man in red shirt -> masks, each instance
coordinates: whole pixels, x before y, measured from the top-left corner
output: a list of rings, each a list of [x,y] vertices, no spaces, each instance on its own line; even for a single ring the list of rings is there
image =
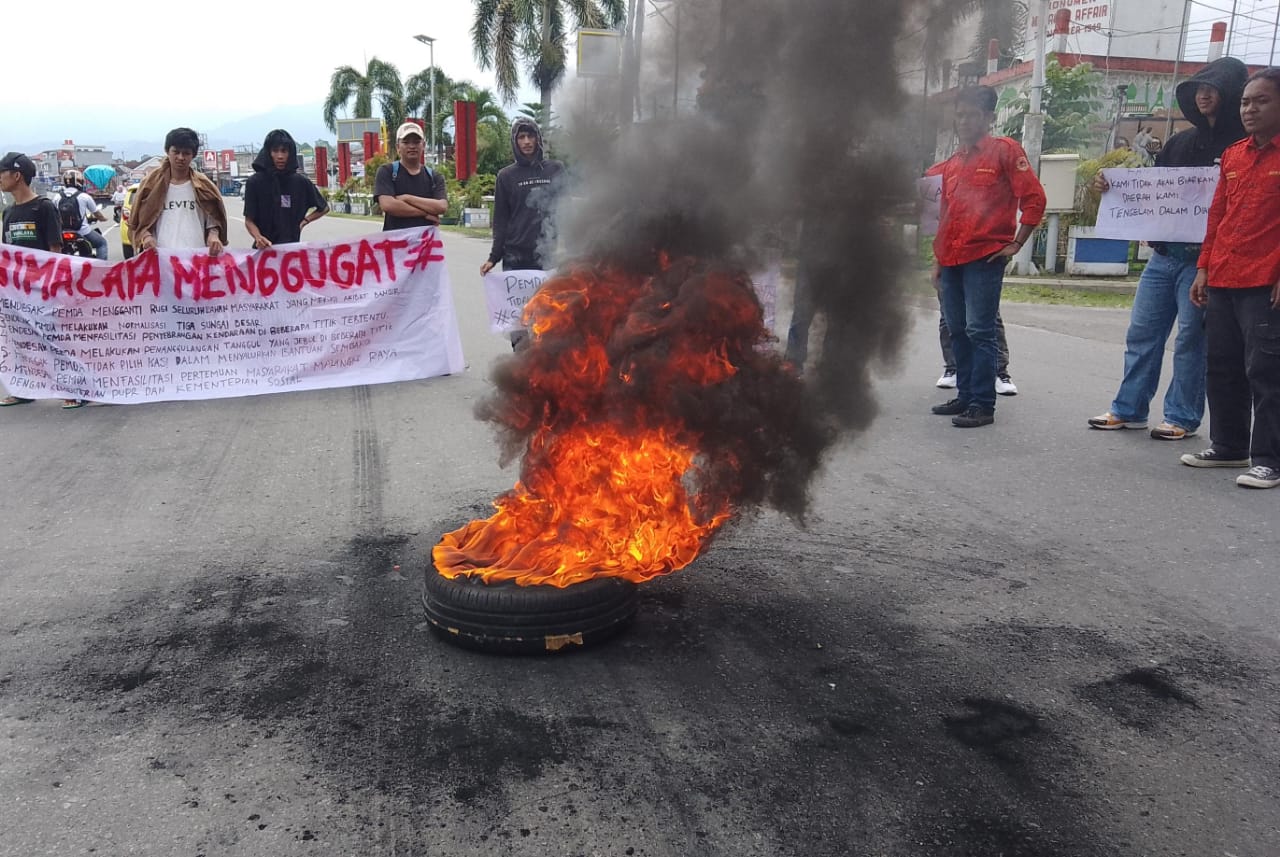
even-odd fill
[[[966,428],[988,425],[994,421],[996,371],[999,351],[995,320],[999,306],[1004,270],[1009,259],[1018,252],[1042,219],[1046,204],[1045,193],[1021,146],[1010,138],[989,136],[998,97],[992,87],[976,86],[958,92],[955,109],[955,130],[961,147],[951,158],[929,169],[928,175],[942,175],[941,218],[934,245],[944,318],[951,333],[956,365],[957,398],[931,408],[934,414],[951,415],[953,425]]]
[[[1220,179],[1209,213],[1207,232],[1191,293],[1191,301],[1206,308],[1206,329],[1208,344],[1206,385],[1211,421],[1211,447],[1199,453],[1182,455],[1181,462],[1194,467],[1250,467],[1235,480],[1242,487],[1271,488],[1280,485],[1280,66],[1258,71],[1247,83],[1240,104],[1241,119],[1248,137],[1227,149],[1222,158]]]

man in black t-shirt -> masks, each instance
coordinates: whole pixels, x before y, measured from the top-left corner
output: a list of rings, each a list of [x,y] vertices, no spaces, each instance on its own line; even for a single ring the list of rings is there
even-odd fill
[[[62,247],[60,219],[57,208],[50,200],[33,192],[29,186],[36,173],[35,163],[28,157],[18,152],[10,152],[0,159],[0,190],[13,196],[14,204],[4,211],[0,239],[3,243],[52,252],[60,252]],[[9,395],[0,400],[0,407],[31,403],[32,399]],[[79,407],[81,403],[76,400],[67,400],[63,407]]]
[[[396,136],[397,162],[381,166],[375,177],[375,196],[384,214],[383,231],[438,225],[439,219],[448,209],[445,177],[423,163],[424,139],[422,128],[413,122],[406,122],[397,129]]]
[[[267,134],[262,148],[252,164],[254,173],[246,183],[244,191],[244,209],[245,225],[252,238],[256,249],[264,249],[275,244],[300,243],[302,227],[325,215],[328,211],[328,205],[315,186],[301,171],[296,142],[286,130],[276,129]]]
[[[10,152],[0,160],[0,189],[12,195],[15,203],[3,213],[3,234],[0,239],[3,243],[60,253],[62,247],[60,218],[55,204],[31,190],[30,183],[36,172],[34,162],[22,153]]]

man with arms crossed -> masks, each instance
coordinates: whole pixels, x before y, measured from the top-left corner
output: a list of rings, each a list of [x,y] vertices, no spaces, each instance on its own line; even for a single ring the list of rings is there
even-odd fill
[[[424,129],[412,122],[405,122],[396,130],[396,147],[399,160],[393,163],[381,165],[375,177],[375,196],[384,215],[383,231],[438,225],[441,217],[448,209],[445,176],[424,164]]]

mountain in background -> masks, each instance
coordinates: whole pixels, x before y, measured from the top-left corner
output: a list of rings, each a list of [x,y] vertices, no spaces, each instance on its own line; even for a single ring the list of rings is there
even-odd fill
[[[322,104],[315,104],[283,106],[261,114],[229,122],[206,130],[210,148],[223,149],[249,145],[255,148],[260,147],[267,133],[275,128],[281,128],[289,132],[299,144],[313,143],[320,138],[333,143],[335,135],[324,126],[322,119]]]
[[[114,114],[97,116],[82,113],[68,122],[64,138],[49,137],[0,142],[0,153],[11,151],[30,153],[58,149],[67,137],[82,145],[103,146],[120,158],[130,160],[161,153],[165,133],[183,121],[174,114],[129,115],[126,136],[122,134],[119,120]],[[321,119],[322,104],[283,105],[249,117],[229,119],[222,117],[192,127],[206,134],[210,148],[222,149],[246,146],[259,147],[268,130],[284,128],[300,143],[314,143],[318,138],[333,142],[335,136],[325,128]],[[49,121],[40,124],[48,128]]]

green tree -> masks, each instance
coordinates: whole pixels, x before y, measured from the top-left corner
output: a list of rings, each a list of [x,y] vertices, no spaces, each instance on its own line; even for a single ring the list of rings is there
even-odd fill
[[[1087,62],[1070,68],[1062,67],[1055,56],[1050,55],[1045,70],[1045,86],[1041,98],[1041,109],[1045,116],[1045,125],[1042,152],[1090,152],[1098,149],[1106,135],[1106,126],[1099,113],[1104,103],[1104,77]],[[1011,111],[1003,125],[1002,133],[1021,141],[1022,116],[1030,110],[1029,93],[1018,93],[1011,97],[1007,91],[1001,99],[1001,106]]]
[[[974,2],[978,16],[977,31],[969,59],[973,63],[979,64],[985,71],[987,59],[988,44],[991,39],[997,39],[1004,55],[1018,55],[1021,51],[1029,20],[1029,9],[1026,3],[1019,0],[1011,2]]]
[[[477,172],[495,174],[503,167],[514,162],[511,143],[508,129],[492,123],[477,123]]]
[[[470,101],[476,103],[477,124],[495,124],[505,132],[509,127],[511,120],[504,110],[493,92],[486,88],[479,88],[468,82],[463,82],[458,96],[459,100]]]
[[[392,64],[375,58],[369,60],[364,74],[349,65],[336,68],[331,77],[329,93],[323,106],[323,120],[328,129],[336,133],[337,112],[345,108],[353,101],[355,118],[373,118],[373,103],[377,100],[383,119],[391,130],[401,123],[406,114],[404,88],[398,69]]]
[[[434,68],[435,78],[435,139],[440,140],[444,138],[443,130],[447,120],[452,116],[454,101],[460,99],[464,87],[469,85],[465,82],[452,80],[438,66]],[[405,84],[406,116],[421,117],[427,123],[431,114],[430,106],[432,69],[427,69],[410,77]]]
[[[505,101],[513,100],[519,83],[518,62],[523,59],[534,85],[539,88],[544,128],[550,126],[549,113],[552,92],[566,71],[566,37],[570,29],[618,27],[626,17],[625,0],[476,0],[476,13],[471,31],[475,56],[481,69],[494,69],[498,94]],[[577,25],[573,28],[566,27],[570,16]]]

